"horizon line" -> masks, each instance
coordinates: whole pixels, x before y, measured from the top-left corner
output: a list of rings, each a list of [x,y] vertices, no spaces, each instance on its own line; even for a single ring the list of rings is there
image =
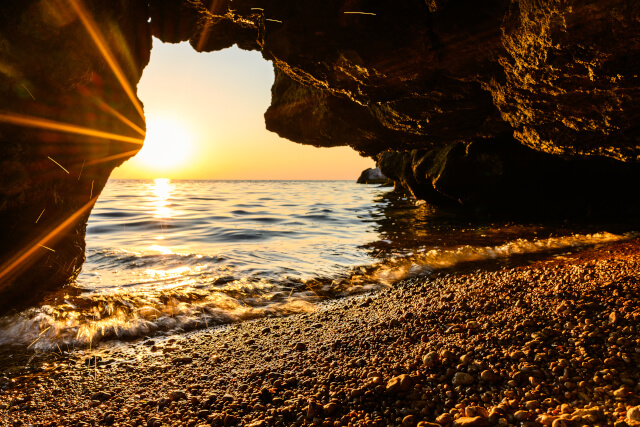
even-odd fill
[[[159,177],[157,178],[109,178],[108,180],[143,180],[153,181],[157,180],[182,181],[357,181],[357,178],[351,178],[347,179],[343,178],[323,179],[303,179],[305,178],[297,179],[272,179],[264,178],[266,179],[258,178],[169,178]]]

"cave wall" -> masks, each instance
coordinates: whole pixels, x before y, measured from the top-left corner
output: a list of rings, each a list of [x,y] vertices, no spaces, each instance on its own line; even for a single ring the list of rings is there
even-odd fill
[[[149,12],[145,0],[86,1],[68,0],[30,0],[2,3],[0,21],[0,311],[15,305],[17,301],[28,302],[41,296],[41,292],[58,287],[77,275],[84,261],[86,221],[92,206],[114,168],[140,149],[145,127],[141,103],[135,95],[135,88],[150,57],[151,33],[147,23]],[[115,73],[106,56],[119,65]]]
[[[197,51],[209,51],[232,45],[232,41],[219,36],[213,44],[211,34],[241,35],[243,48],[258,49],[276,67],[271,105],[265,114],[266,128],[295,142],[317,146],[349,145],[362,154],[376,158],[385,173],[418,197],[436,204],[460,208],[472,214],[603,216],[612,213],[629,216],[640,211],[627,192],[628,183],[637,183],[640,140],[638,99],[640,59],[640,4],[627,0],[569,1],[472,1],[468,0],[379,2],[363,0],[317,1],[300,3],[262,0],[211,1],[209,10],[204,2],[155,2],[159,16],[181,16],[182,26],[160,17],[154,26],[154,34],[165,41],[189,41]],[[238,29],[228,29],[236,21]]]
[[[187,41],[199,52],[217,51],[236,44],[244,49],[257,50],[274,65],[276,78],[272,91],[272,104],[264,115],[267,128],[295,142],[319,146],[349,145],[364,155],[377,158],[385,174],[410,189],[416,196],[438,204],[464,206],[471,212],[501,209],[533,188],[539,206],[552,206],[560,200],[580,206],[579,213],[588,214],[592,207],[580,203],[588,196],[637,184],[640,155],[640,3],[634,0],[489,0],[402,0],[387,2],[369,0],[115,0],[24,0],[0,5],[0,245],[0,310],[12,304],[15,296],[37,298],[37,291],[58,287],[77,274],[84,258],[84,232],[92,202],[102,189],[112,169],[139,150],[144,128],[142,105],[134,90],[149,59],[152,35],[171,43]],[[623,205],[619,212],[634,212]]]
[[[388,149],[408,150],[490,138],[514,137],[516,142],[536,150],[567,157],[602,156],[636,163],[639,154],[638,101],[640,58],[640,3],[632,0],[563,1],[499,0],[480,2],[471,0],[378,2],[371,0],[340,0],[299,2],[267,0],[201,1],[152,1],[154,35],[167,42],[188,41],[199,51],[219,50],[236,42],[245,49],[260,49],[264,57],[274,63],[277,78],[272,107],[266,114],[267,127],[292,140],[315,145],[349,145],[370,156]],[[327,140],[336,126],[343,132]],[[345,118],[355,118],[349,132]]]

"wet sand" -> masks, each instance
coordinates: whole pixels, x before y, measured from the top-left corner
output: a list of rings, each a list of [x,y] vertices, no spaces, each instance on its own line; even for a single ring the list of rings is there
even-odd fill
[[[471,265],[398,284],[394,289],[324,304],[314,312],[282,318],[269,318],[175,336],[104,345],[93,351],[65,350],[28,359],[18,355],[1,355],[0,382],[0,425],[222,426],[385,425],[421,426],[544,425],[562,426],[585,425],[633,425],[640,416],[640,268],[640,239],[587,249],[578,253],[540,257],[524,266]]]

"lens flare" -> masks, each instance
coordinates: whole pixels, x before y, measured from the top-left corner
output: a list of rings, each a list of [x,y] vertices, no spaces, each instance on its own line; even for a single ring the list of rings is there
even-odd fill
[[[106,61],[136,110],[144,120],[144,114],[143,109],[133,89],[129,83],[115,57],[109,48],[97,25],[85,8],[80,0],[68,0],[70,4],[77,14],[87,31]]]
[[[20,251],[12,258],[3,264],[0,268],[0,287],[6,286],[9,282],[9,277],[21,268],[26,266],[35,257],[37,252],[43,250],[53,250],[48,247],[55,238],[61,235],[65,232],[79,220],[81,216],[87,213],[93,206],[97,199],[97,195],[52,230],[47,233],[33,244]]]
[[[50,120],[23,115],[8,113],[0,113],[0,122],[8,123],[21,126],[38,128],[42,129],[96,137],[110,140],[126,142],[142,145],[144,140],[139,138],[135,138],[79,126]]]

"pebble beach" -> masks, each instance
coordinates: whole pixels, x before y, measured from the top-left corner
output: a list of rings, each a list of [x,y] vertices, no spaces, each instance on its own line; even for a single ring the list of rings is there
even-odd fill
[[[67,349],[36,355],[21,351],[0,355],[0,425],[5,426],[311,426],[625,426],[640,425],[640,239],[635,239],[585,249],[571,254],[540,256],[517,265],[472,264],[401,282],[388,290],[324,303],[311,312],[284,317],[260,319],[171,336],[142,339],[132,342],[106,343],[94,349]]]

